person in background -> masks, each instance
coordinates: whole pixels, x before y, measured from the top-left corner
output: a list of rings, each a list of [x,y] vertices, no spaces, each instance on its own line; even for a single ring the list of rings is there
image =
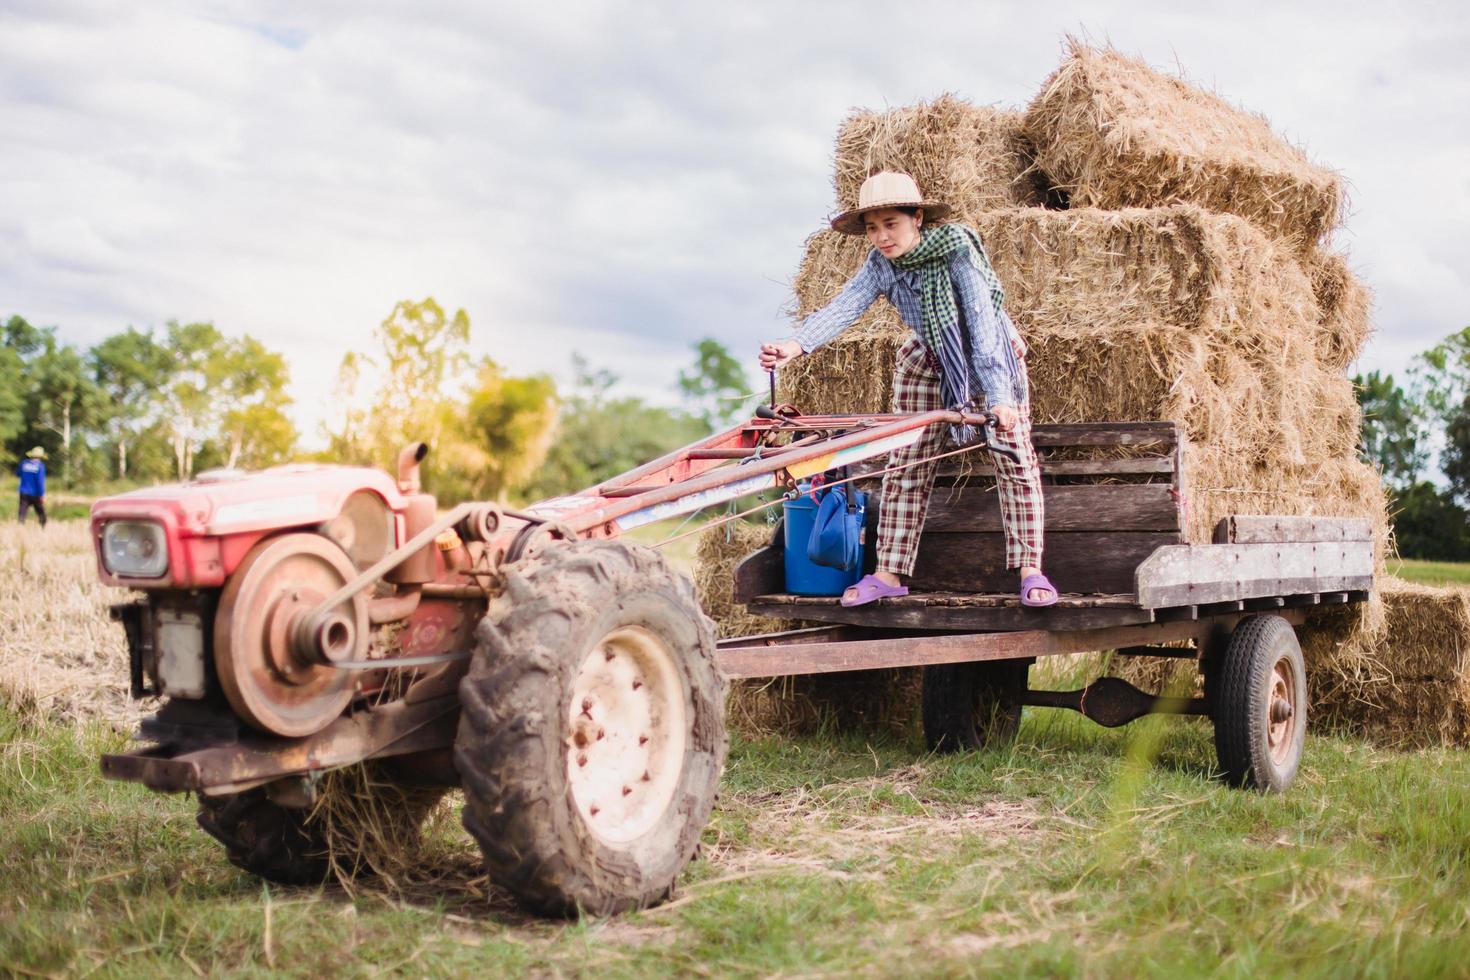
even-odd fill
[[[1056,604],[1059,592],[1042,572],[1044,507],[1037,455],[1032,445],[1025,347],[1003,307],[1004,292],[976,231],[960,223],[940,224],[951,208],[924,198],[911,175],[885,171],[870,176],[860,188],[858,206],[831,220],[834,231],[867,238],[873,247],[861,269],[833,301],[805,318],[793,337],[761,346],[761,368],[770,371],[825,344],[846,330],[880,295],[889,298],[913,333],[899,350],[893,384],[893,412],[915,413],[948,408],[987,409],[996,419],[995,445],[1015,451],[1019,462],[994,452],[1008,567],[1019,572],[1019,602],[1030,607]],[[878,569],[847,590],[840,604],[853,606],[909,592],[903,580],[912,574],[937,464],[929,458],[941,451],[947,435],[963,446],[977,440],[972,427],[956,426],[948,435],[935,426],[918,444],[892,452],[889,467],[904,467],[884,476],[878,528]]]
[[[19,503],[18,512],[19,522],[24,524],[30,508],[34,507],[43,529],[47,522],[47,517],[44,505],[46,468],[44,462],[47,457],[43,448],[38,446],[29,451],[18,467],[19,481]]]

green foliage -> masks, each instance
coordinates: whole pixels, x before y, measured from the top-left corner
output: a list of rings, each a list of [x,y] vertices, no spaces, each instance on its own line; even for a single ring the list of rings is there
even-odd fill
[[[648,405],[636,397],[611,397],[610,390],[617,378],[605,370],[593,370],[579,354],[573,357],[576,380],[571,393],[561,404],[556,437],[541,468],[527,488],[527,496],[537,499],[575,492],[592,486],[708,434],[709,428],[703,419],[669,409]]]
[[[340,368],[335,394],[345,409],[335,430],[329,432],[330,447],[326,456],[332,461],[391,467],[401,447],[412,441],[427,441],[433,450],[423,469],[427,485],[444,505],[466,499],[504,499],[532,475],[546,451],[555,414],[555,388],[548,376],[509,377],[488,357],[471,367],[469,352],[470,319],[462,308],[450,315],[431,297],[418,302],[402,300],[374,333],[375,349],[371,352],[347,352]],[[363,397],[370,378],[378,383],[370,397]]]
[[[1393,485],[1407,486],[1419,478],[1428,453],[1421,446],[1423,431],[1421,406],[1409,398],[1401,387],[1394,383],[1393,375],[1381,376],[1376,370],[1366,375],[1355,375],[1353,382],[1362,413],[1360,453],[1364,460],[1376,466]]]
[[[721,428],[746,414],[747,402],[751,387],[745,365],[735,359],[724,346],[712,338],[704,338],[693,345],[695,364],[678,374],[678,385],[687,402],[693,406],[691,414],[702,420],[709,429]]]
[[[1405,558],[1448,561],[1470,561],[1470,525],[1466,510],[1457,503],[1450,492],[1443,491],[1426,481],[1391,490],[1391,502],[1396,543],[1400,555]]]
[[[156,341],[151,333],[131,327],[104,339],[89,352],[94,381],[105,404],[101,431],[115,464],[113,476],[125,480],[130,474],[130,452],[136,457],[135,445],[160,413],[163,391],[167,388],[172,359],[167,348]],[[145,474],[158,472],[156,444],[151,454],[146,452],[142,468],[133,460],[134,470]]]
[[[509,377],[489,358],[483,359],[464,405],[455,406],[439,451],[429,458],[432,488],[442,501],[504,499],[532,477],[546,456],[551,440],[556,417],[556,390],[550,376]]]

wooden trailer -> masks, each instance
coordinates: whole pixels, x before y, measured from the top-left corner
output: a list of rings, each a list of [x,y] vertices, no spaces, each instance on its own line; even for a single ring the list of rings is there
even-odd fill
[[[1182,438],[1173,422],[1037,425],[1033,431],[1046,491],[1046,570],[1063,594],[1057,605],[1042,609],[1024,608],[1017,597],[1015,573],[1005,570],[999,506],[987,462],[951,460],[939,470],[908,595],[847,609],[834,597],[801,596],[785,592],[783,537],[779,526],[770,545],[744,559],[735,572],[734,598],[753,613],[831,625],[720,641],[719,661],[727,676],[742,678],[923,666],[923,728],[931,748],[972,749],[1015,734],[1023,706],[1069,707],[1106,726],[1118,726],[1153,711],[1205,715],[1213,720],[1220,768],[1229,782],[1280,792],[1292,782],[1299,764],[1308,704],[1304,665],[1294,629],[1314,606],[1364,601],[1373,587],[1373,548],[1367,519],[1237,515],[1220,521],[1209,545],[1184,542],[1186,496],[1181,481]],[[1105,649],[1125,655],[1192,659],[1203,675],[1203,697],[1169,698],[1146,693],[1117,678],[1105,677],[1077,691],[1039,691],[1028,686],[1029,665],[1042,657]]]

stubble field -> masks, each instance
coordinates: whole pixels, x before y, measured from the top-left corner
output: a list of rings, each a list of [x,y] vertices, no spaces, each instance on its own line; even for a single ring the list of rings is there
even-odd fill
[[[310,889],[268,886],[226,864],[220,847],[195,827],[193,802],[99,779],[96,756],[120,748],[140,711],[126,699],[126,653],[105,606],[120,597],[96,587],[85,526],[67,522],[47,529],[0,527],[0,882],[0,971],[25,976],[280,975],[891,975],[962,976],[1014,971],[1042,975],[1464,976],[1470,959],[1470,754],[1453,750],[1399,752],[1314,732],[1297,785],[1282,798],[1238,792],[1214,781],[1211,729],[1200,720],[1152,719],[1110,732],[1068,713],[1030,712],[1015,747],[949,758],[927,755],[919,741],[836,735],[793,740],[736,738],[715,818],[673,904],[616,919],[569,923],[528,920],[481,873],[452,807],[430,824],[419,874]]]

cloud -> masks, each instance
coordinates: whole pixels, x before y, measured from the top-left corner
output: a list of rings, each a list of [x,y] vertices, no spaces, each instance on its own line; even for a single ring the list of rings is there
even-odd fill
[[[229,333],[249,332],[289,356],[303,428],[312,430],[342,351],[361,346],[398,299],[430,296],[472,314],[477,348],[517,371],[565,369],[574,349],[620,374],[629,390],[666,402],[692,340],[711,334],[742,352],[789,329],[782,312],[804,239],[833,208],[829,140],[849,107],[899,105],[951,90],[983,102],[1025,103],[1059,59],[1062,32],[1084,30],[1162,65],[1178,63],[1234,101],[1265,112],[1279,129],[1352,178],[1356,209],[1344,244],[1377,289],[1379,334],[1362,364],[1393,363],[1465,322],[1470,118],[1450,110],[1470,98],[1465,17],[1453,5],[1423,4],[1408,13],[1365,4],[1337,17],[1269,3],[1203,10],[1159,3],[1066,5],[938,3],[915,12],[889,4],[506,4],[385,2],[156,4],[12,3],[0,17],[0,182],[9,198],[0,212],[0,286],[13,308],[85,344],[127,325],[207,318]]]

